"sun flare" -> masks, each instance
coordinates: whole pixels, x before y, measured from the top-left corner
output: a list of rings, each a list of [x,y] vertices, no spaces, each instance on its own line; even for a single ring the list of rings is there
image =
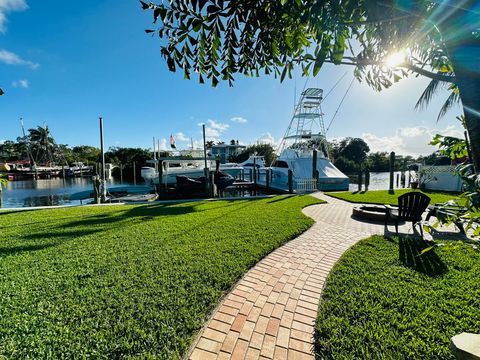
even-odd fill
[[[390,68],[395,68],[404,63],[406,59],[406,55],[404,51],[398,51],[392,53],[386,57],[385,61],[385,65]]]

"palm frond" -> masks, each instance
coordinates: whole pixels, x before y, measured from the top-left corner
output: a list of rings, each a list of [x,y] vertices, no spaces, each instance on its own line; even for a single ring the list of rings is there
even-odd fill
[[[440,87],[442,86],[442,82],[438,80],[434,79],[432,79],[425,89],[415,105],[415,110],[422,110],[426,109],[439,88]]]
[[[454,105],[460,101],[460,97],[458,91],[453,90],[441,108],[437,118],[437,123],[453,106]]]

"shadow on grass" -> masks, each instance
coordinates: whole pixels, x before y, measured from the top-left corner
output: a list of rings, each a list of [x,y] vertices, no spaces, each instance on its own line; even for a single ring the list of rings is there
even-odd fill
[[[393,195],[395,194],[395,190],[388,190],[388,194]]]
[[[47,243],[49,244],[33,245],[25,245],[13,247],[1,248],[0,246],[0,258],[8,256],[15,255],[27,252],[37,251],[49,248],[56,245],[55,243]]]
[[[271,200],[267,201],[268,204],[277,203],[275,202],[283,201],[289,198],[291,196],[278,196]]]
[[[122,222],[129,219],[148,220],[158,217],[165,216],[182,215],[205,210],[198,210],[195,204],[178,206],[178,204],[152,204],[154,205],[138,206],[133,206],[132,208],[124,210],[125,209],[109,213],[103,213],[96,215],[88,216],[79,220],[73,221],[64,225],[67,227],[75,227],[88,226],[105,225]]]
[[[79,237],[91,235],[99,232],[101,230],[83,230],[77,229],[70,231],[62,231],[61,229],[57,231],[48,231],[33,233],[23,236],[23,239],[32,240],[38,240],[52,239],[54,238],[59,239],[65,238],[66,240],[78,238]],[[56,245],[56,243],[52,243],[51,246]]]
[[[432,277],[440,276],[447,272],[447,267],[436,254],[434,249],[431,250],[421,255],[421,251],[433,245],[428,243],[422,239],[409,237],[399,237],[399,258],[403,265],[416,271]]]

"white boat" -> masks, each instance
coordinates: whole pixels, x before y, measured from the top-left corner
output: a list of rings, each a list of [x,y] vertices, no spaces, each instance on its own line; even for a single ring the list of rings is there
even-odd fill
[[[183,176],[191,178],[196,178],[204,176],[205,163],[204,159],[195,158],[191,159],[172,159],[162,160],[162,184],[167,185],[176,184],[176,176]],[[154,167],[145,166],[141,168],[141,177],[149,184],[159,184],[159,171]],[[244,168],[236,164],[221,164],[218,169],[236,178]],[[216,170],[216,159],[207,158],[207,169]]]
[[[288,172],[292,170],[293,180],[293,190],[297,192],[309,192],[318,190],[327,191],[334,191],[349,190],[349,178],[333,165],[328,156],[328,146],[321,107],[323,96],[323,90],[316,88],[309,88],[304,91],[299,102],[296,106],[294,114],[277,151],[278,156],[270,168],[272,176],[270,187],[285,190],[289,190]],[[314,161],[314,150],[316,150],[316,161]]]
[[[235,168],[242,168],[245,170],[253,169],[255,166],[258,170],[260,168],[264,168],[266,165],[265,161],[264,156],[255,155],[251,155],[247,160],[241,163],[230,163],[220,164],[220,170],[224,171],[224,169]]]

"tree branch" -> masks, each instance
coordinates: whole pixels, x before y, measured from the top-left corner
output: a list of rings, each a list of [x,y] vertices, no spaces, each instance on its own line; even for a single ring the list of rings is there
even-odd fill
[[[404,67],[411,71],[416,73],[434,80],[443,81],[441,82],[455,83],[457,77],[449,75],[444,75],[440,73],[434,73],[419,67],[412,64],[404,64],[400,67]]]

